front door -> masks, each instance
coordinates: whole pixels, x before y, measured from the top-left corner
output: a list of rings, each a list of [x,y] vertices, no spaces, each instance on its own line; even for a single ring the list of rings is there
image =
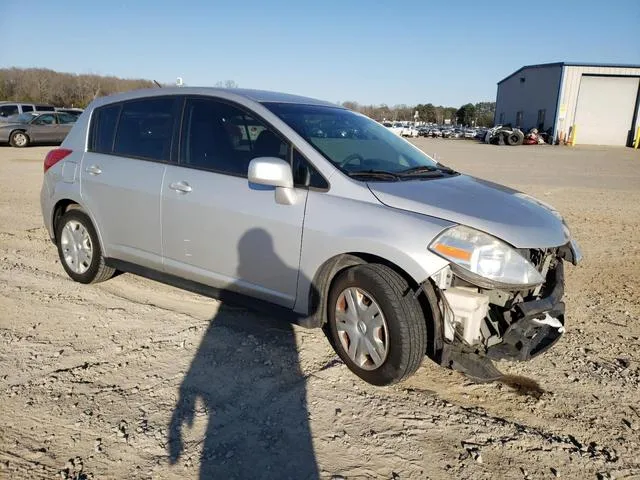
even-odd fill
[[[162,242],[165,271],[218,288],[239,292],[291,308],[295,302],[304,214],[307,192],[304,188],[296,189],[297,199],[293,205],[276,204],[274,189],[250,184],[247,179],[247,170],[250,159],[260,156],[288,158],[290,145],[253,116],[235,106],[208,98],[193,98],[186,101],[182,125],[180,166],[168,166],[162,188]]]
[[[31,122],[29,130],[30,138],[32,142],[38,142],[42,143],[53,142],[57,139],[57,130],[58,128],[56,116],[52,113],[50,114],[43,114],[39,116]]]

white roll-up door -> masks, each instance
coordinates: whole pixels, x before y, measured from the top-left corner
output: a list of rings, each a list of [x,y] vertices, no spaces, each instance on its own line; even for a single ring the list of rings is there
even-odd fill
[[[631,77],[617,77],[591,76],[583,75],[580,84],[575,119],[577,127],[577,144],[588,144],[626,146],[628,134],[632,126],[632,119],[638,94],[638,85],[640,79]]]

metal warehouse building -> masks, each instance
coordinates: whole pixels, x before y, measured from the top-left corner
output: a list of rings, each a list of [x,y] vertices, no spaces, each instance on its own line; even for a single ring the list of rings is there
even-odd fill
[[[625,65],[591,64],[559,62],[539,65],[524,66],[498,83],[495,119],[496,124],[508,124],[521,127],[526,131],[534,127],[541,131],[552,130],[554,139],[567,138],[570,131],[574,130],[576,144],[585,144],[630,146],[640,123],[639,103],[640,95],[640,65]]]

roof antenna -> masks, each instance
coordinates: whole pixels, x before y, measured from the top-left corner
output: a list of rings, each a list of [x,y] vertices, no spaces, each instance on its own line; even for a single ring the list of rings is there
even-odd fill
[[[162,86],[158,81],[154,80],[153,81],[158,88],[162,88]]]

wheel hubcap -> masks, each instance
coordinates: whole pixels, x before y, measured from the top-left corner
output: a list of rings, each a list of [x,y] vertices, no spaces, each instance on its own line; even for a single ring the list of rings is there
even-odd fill
[[[82,274],[86,272],[90,266],[93,254],[91,239],[86,228],[79,221],[69,220],[62,229],[61,238],[62,255],[67,266],[74,272],[78,274]]]
[[[342,346],[352,361],[361,368],[365,370],[374,370],[383,364],[388,354],[388,330],[385,318],[378,304],[371,294],[362,289],[355,287],[351,287],[344,290],[338,297],[335,308],[335,314],[337,333]]]
[[[17,145],[21,146],[25,145],[26,141],[26,137],[22,134],[16,134],[14,138],[14,140]]]

